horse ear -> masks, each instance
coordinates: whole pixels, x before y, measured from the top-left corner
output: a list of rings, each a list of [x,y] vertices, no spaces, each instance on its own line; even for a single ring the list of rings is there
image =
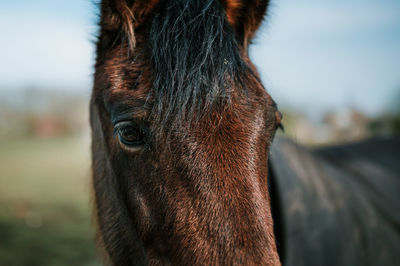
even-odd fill
[[[151,12],[156,6],[160,0],[102,0],[101,5],[101,16],[100,25],[103,31],[122,31],[126,35],[130,48],[134,49],[136,42],[134,31],[135,29],[145,22],[146,19]]]
[[[267,10],[270,0],[222,0],[226,11],[227,20],[233,27],[239,39],[242,43],[244,48],[247,49],[247,47],[261,23]]]

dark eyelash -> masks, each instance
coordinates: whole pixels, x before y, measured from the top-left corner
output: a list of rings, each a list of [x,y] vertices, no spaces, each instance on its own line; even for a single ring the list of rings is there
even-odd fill
[[[113,130],[113,136],[116,137],[120,131],[120,126],[115,126]]]

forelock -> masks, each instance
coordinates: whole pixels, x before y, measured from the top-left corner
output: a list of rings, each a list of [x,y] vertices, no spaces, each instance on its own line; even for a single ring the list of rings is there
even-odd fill
[[[243,78],[249,69],[241,56],[241,52],[234,33],[226,18],[225,12],[219,0],[167,0],[160,3],[149,23],[147,47],[149,47],[153,69],[153,88],[151,89],[153,101],[153,113],[159,126],[170,124],[176,125],[184,121],[192,120],[194,115],[197,116],[210,112],[214,107],[229,104],[231,97],[233,86],[244,86]]]

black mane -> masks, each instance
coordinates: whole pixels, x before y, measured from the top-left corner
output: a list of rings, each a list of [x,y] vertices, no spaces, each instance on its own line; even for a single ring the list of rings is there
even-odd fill
[[[210,0],[167,0],[161,2],[150,21],[148,44],[154,69],[153,76],[153,86],[154,106],[153,111],[161,124],[169,123],[176,124],[182,121],[191,120],[193,114],[200,115],[219,105],[229,103],[232,85],[244,84],[241,80],[248,67],[242,59],[236,37],[231,26],[227,21],[224,9],[220,1]]]

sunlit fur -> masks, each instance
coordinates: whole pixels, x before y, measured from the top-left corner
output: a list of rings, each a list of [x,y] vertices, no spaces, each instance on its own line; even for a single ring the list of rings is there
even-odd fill
[[[230,1],[214,0],[177,0],[151,1],[151,9],[141,1],[105,1],[101,5],[101,28],[97,46],[95,81],[91,103],[93,178],[99,241],[110,263],[117,265],[151,264],[196,265],[280,265],[274,237],[267,182],[268,169],[267,164],[269,147],[280,118],[276,106],[259,81],[258,74],[247,56],[247,45],[261,21],[260,10],[266,10],[268,1],[243,1],[237,8],[243,7],[228,19],[227,14]],[[131,122],[146,130],[146,142],[141,149],[132,150],[120,143],[115,135],[114,124],[121,120]]]

